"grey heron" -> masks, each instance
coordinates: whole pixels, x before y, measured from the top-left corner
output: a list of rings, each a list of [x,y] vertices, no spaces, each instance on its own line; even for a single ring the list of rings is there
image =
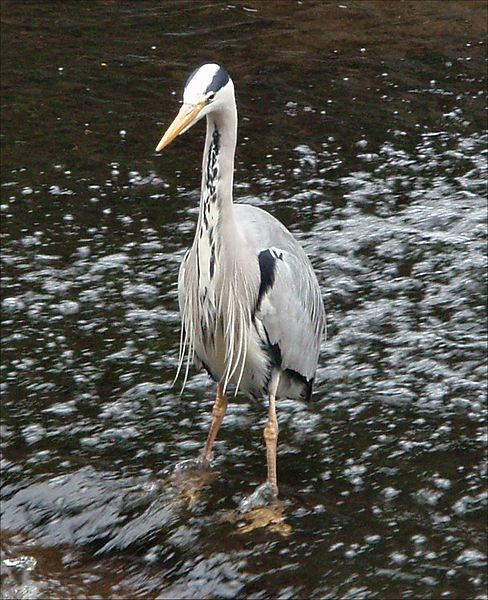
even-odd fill
[[[178,374],[185,363],[185,384],[191,362],[198,368],[204,367],[217,385],[210,429],[206,443],[198,460],[199,466],[208,467],[212,457],[212,447],[227,409],[226,389],[230,383],[238,390],[256,398],[269,397],[268,418],[264,433],[267,455],[267,480],[251,495],[248,506],[253,507],[277,498],[278,492],[276,461],[278,430],[275,402],[280,397],[309,399],[317,366],[321,340],[325,327],[325,313],[318,281],[311,264],[302,247],[282,223],[265,211],[253,206],[233,203],[234,158],[237,136],[237,112],[233,82],[223,67],[210,63],[197,68],[186,81],[181,109],[157,145],[157,153],[202,118],[206,116],[206,136],[203,157],[200,206],[194,241],[181,263],[178,280],[178,294],[182,325]]]

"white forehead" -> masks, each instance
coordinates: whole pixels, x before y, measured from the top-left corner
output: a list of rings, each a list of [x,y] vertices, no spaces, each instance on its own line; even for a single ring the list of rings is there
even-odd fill
[[[184,103],[195,104],[211,83],[216,73],[220,70],[220,66],[216,64],[210,63],[202,66],[192,75],[184,90],[183,101]]]

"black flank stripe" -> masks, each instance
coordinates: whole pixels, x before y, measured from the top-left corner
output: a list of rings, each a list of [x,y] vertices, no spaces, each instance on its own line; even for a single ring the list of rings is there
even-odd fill
[[[305,395],[304,399],[308,401],[311,398],[314,378],[308,379],[304,376],[298,372],[292,369],[288,368],[284,370],[291,378],[296,380],[302,383],[305,387]]]

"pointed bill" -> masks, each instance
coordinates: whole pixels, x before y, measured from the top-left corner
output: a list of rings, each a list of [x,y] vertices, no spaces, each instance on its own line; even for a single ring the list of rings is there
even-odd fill
[[[194,123],[203,107],[201,103],[193,105],[187,104],[183,104],[174,120],[168,128],[158,144],[155,151],[159,152],[173,141],[178,135],[182,133]]]

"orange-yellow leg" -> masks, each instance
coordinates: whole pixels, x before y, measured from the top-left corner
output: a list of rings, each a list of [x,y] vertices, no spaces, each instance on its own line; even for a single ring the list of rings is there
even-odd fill
[[[201,455],[201,459],[203,466],[207,467],[209,464],[212,457],[212,448],[223,419],[225,415],[227,407],[227,400],[223,392],[223,383],[218,383],[217,388],[216,397],[212,412],[212,421],[209,433],[207,438],[206,443]]]
[[[276,414],[275,400],[280,378],[280,371],[276,371],[273,375],[268,391],[269,399],[269,404],[268,421],[264,430],[264,439],[266,444],[267,462],[267,481],[261,485],[249,496],[243,499],[239,506],[240,513],[246,513],[255,509],[271,504],[276,500],[278,495],[277,472],[277,454],[278,424]]]
[[[275,401],[275,397],[276,389],[271,389],[269,396],[269,406],[268,421],[264,431],[264,439],[266,444],[267,460],[267,482],[271,489],[273,497],[278,497],[277,472],[277,455],[278,425],[276,414]]]

